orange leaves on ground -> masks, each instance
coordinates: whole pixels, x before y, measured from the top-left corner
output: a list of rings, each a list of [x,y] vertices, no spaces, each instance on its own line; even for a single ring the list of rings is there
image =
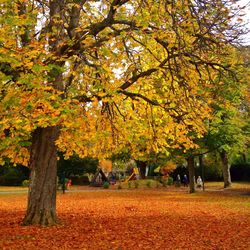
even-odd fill
[[[250,244],[249,234],[250,228],[250,213],[249,208],[250,200],[249,196],[230,196],[221,192],[190,195],[186,193],[161,190],[123,190],[117,191],[111,190],[105,191],[85,190],[81,192],[61,194],[58,195],[58,214],[61,224],[50,228],[32,227],[24,227],[20,226],[25,211],[26,201],[24,194],[14,195],[0,195],[0,249],[86,249],[102,250],[109,249],[237,249],[246,249]]]

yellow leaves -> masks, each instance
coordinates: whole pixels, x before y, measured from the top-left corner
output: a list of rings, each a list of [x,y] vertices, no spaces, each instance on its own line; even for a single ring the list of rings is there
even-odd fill
[[[10,64],[11,69],[19,72],[17,81],[11,83],[0,105],[0,110],[5,119],[4,129],[12,126],[11,137],[31,133],[36,127],[61,126],[62,136],[58,140],[58,145],[69,157],[74,151],[81,155],[91,154],[104,156],[125,145],[129,144],[135,155],[153,151],[157,152],[164,151],[172,147],[196,147],[192,140],[196,137],[201,137],[205,131],[204,120],[211,116],[212,95],[218,75],[219,63],[236,64],[238,56],[232,55],[226,60],[212,50],[209,43],[216,33],[209,37],[205,30],[200,30],[201,22],[191,12],[190,4],[187,0],[177,1],[174,5],[169,2],[149,0],[144,2],[132,1],[121,6],[115,6],[117,23],[106,27],[103,18],[110,14],[110,1],[105,1],[100,5],[86,2],[79,18],[79,25],[73,30],[80,36],[76,39],[62,30],[69,27],[69,22],[57,15],[52,23],[53,34],[49,34],[45,28],[38,40],[34,32],[37,19],[43,19],[32,9],[19,18],[17,4],[13,2],[14,14],[6,7],[6,20],[1,16],[0,37],[2,61]],[[65,15],[70,17],[70,11],[80,8],[80,4],[63,1]],[[20,37],[29,26],[30,39],[26,45],[22,46]],[[119,88],[124,83],[131,84],[127,90],[131,91],[131,96],[124,95]],[[1,73],[0,78],[7,83],[12,78]],[[204,13],[210,22],[211,18],[209,11]],[[54,50],[48,41],[58,44]],[[56,91],[52,86],[60,87],[62,92]],[[229,108],[229,102],[224,102],[224,106]],[[204,40],[198,38],[206,33]],[[148,100],[156,106],[149,105]],[[81,105],[76,99],[81,99]],[[222,86],[220,81],[217,86]],[[219,48],[222,52],[225,48]]]
[[[57,100],[57,97],[55,95],[51,95],[48,99],[51,101],[53,101]]]
[[[87,36],[82,42],[86,47],[90,47],[94,44],[95,40],[90,36]]]
[[[105,97],[103,96],[108,95],[104,92],[99,92],[98,95],[100,97]]]
[[[18,145],[18,148],[16,144],[11,144],[10,140],[9,143],[8,147],[4,150],[3,151],[0,147],[0,162],[3,158],[7,158],[10,159],[12,163],[19,164],[21,164],[25,166],[28,166],[29,156],[29,151],[27,148],[19,146]]]
[[[104,160],[99,160],[99,165],[102,169],[103,170],[106,172],[108,172],[108,173],[112,171],[112,161],[103,159]]]
[[[23,61],[23,64],[25,68],[30,69],[33,67],[34,63],[31,61],[25,61],[27,60]]]
[[[63,122],[63,126],[69,128],[73,126],[74,126],[74,121],[69,121],[71,120],[67,121],[66,120]]]

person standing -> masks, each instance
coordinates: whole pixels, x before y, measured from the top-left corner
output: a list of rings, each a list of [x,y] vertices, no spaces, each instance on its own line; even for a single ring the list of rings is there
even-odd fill
[[[181,179],[179,173],[176,178],[176,186],[179,187],[181,186]]]
[[[202,188],[203,184],[203,182],[200,175],[199,177],[198,175],[197,182],[197,188]]]
[[[186,187],[188,186],[188,178],[186,174],[185,174],[183,178],[183,182],[185,188]]]

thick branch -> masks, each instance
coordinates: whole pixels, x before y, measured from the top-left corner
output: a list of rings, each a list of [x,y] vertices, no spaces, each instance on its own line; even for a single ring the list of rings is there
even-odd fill
[[[137,97],[138,97],[146,101],[146,102],[155,106],[160,106],[160,105],[157,100],[152,100],[143,95],[139,93],[135,93],[123,90],[119,90],[116,92],[121,93],[133,99]]]
[[[71,39],[76,37],[78,40],[79,33],[77,33],[75,29],[79,26],[79,22],[81,10],[81,8],[86,1],[87,0],[85,0],[78,2],[80,1],[74,1],[77,3],[79,3],[78,5],[73,5],[70,12],[70,18],[69,25],[67,30],[69,35]]]
[[[119,87],[119,89],[124,90],[131,86],[132,85],[138,80],[141,78],[148,76],[149,76],[158,70],[158,68],[163,67],[166,63],[168,60],[168,58],[164,60],[157,66],[159,67],[154,68],[144,71],[139,74],[136,74],[132,76],[132,77]]]
[[[30,25],[25,25],[24,28],[24,32],[20,35],[22,46],[26,46],[29,43],[30,39],[29,35],[30,33]],[[18,1],[17,3],[18,7],[18,13],[20,17],[22,17],[26,15],[27,13],[27,3],[26,3],[22,1]]]

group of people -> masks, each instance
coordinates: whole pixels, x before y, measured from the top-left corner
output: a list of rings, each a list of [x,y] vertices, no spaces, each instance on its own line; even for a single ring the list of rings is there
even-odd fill
[[[177,186],[181,186],[182,183],[185,186],[183,187],[187,187],[189,183],[189,181],[187,176],[185,173],[182,179],[181,181],[181,177],[178,173],[176,180],[176,184]],[[196,183],[196,187],[198,188],[202,188],[203,184],[203,182],[201,176],[198,176]],[[195,179],[194,180],[195,182]]]

